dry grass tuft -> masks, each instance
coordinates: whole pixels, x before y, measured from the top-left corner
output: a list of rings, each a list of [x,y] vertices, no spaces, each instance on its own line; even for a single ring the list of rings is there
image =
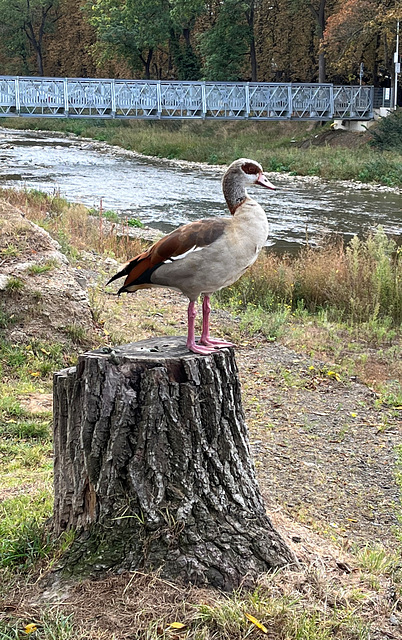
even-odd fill
[[[355,236],[347,247],[340,238],[329,238],[322,248],[315,249],[307,246],[295,257],[263,253],[255,264],[237,283],[218,294],[219,300],[236,308],[245,308],[250,304],[269,310],[288,304],[293,311],[305,309],[312,314],[325,308],[332,319],[348,321],[352,324],[371,322],[381,318],[383,322],[399,326],[402,322],[402,251],[391,238],[387,237],[382,228],[378,228],[363,240]]]
[[[70,204],[65,200],[57,196],[50,196],[38,191],[17,191],[10,189],[0,189],[0,196],[24,212],[27,218],[46,229],[61,245],[63,251],[71,258],[76,258],[79,250],[95,251],[96,253],[111,255],[122,261],[126,261],[134,255],[142,250],[144,243],[140,240],[130,237],[128,225],[120,224],[111,224],[100,214],[97,219],[89,213],[87,208],[79,204]]]

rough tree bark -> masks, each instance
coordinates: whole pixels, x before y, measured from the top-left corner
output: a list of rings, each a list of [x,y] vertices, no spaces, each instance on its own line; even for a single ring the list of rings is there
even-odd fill
[[[56,534],[75,527],[79,534],[64,564],[79,573],[114,568],[139,569],[161,569],[163,575],[229,590],[260,573],[296,560],[267,517],[255,476],[241,401],[240,387],[233,349],[225,349],[206,357],[188,353],[181,338],[157,338],[118,347],[88,352],[80,357],[77,366],[56,373],[54,384],[55,495],[53,526]]]

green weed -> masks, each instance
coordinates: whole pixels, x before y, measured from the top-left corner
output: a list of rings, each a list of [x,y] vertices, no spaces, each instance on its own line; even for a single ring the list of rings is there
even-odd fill
[[[361,548],[355,549],[355,553],[361,568],[366,571],[372,574],[379,575],[389,574],[396,570],[401,562],[398,554],[388,551],[380,545],[370,544],[368,543]]]
[[[36,264],[31,266],[27,269],[27,273],[30,275],[41,275],[41,274],[49,272],[58,267],[58,262],[54,260],[50,260],[42,264]]]
[[[109,210],[107,210],[102,212],[102,216],[107,220],[111,222],[117,223],[121,222],[121,221],[118,215],[115,211]]]
[[[3,370],[6,375],[14,377],[22,381],[32,381],[38,378],[47,377],[51,372],[64,367],[70,362],[70,356],[65,355],[63,345],[57,344],[48,344],[37,341],[33,341],[29,344],[13,344],[6,340],[0,338],[0,360],[3,364]]]
[[[70,325],[66,325],[64,329],[65,332],[72,342],[76,344],[83,344],[87,339],[87,333],[85,329],[78,324],[72,324]]]
[[[127,225],[130,227],[140,228],[144,228],[145,225],[142,223],[140,219],[136,218],[129,218],[127,221]]]
[[[15,293],[22,290],[24,287],[24,283],[20,278],[16,277],[9,277],[5,286],[6,291],[10,293]]]
[[[13,257],[17,257],[21,255],[21,251],[18,247],[11,243],[5,247],[0,250],[0,255],[4,258]]]
[[[402,109],[398,108],[387,117],[380,119],[376,127],[372,131],[372,140],[371,142],[372,146],[384,151],[385,150],[394,150],[400,153],[402,146]]]

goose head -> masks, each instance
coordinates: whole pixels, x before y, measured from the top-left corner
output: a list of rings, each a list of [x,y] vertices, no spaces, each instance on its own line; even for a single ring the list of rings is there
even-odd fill
[[[257,162],[253,160],[245,158],[240,158],[232,163],[228,168],[222,180],[222,187],[225,198],[232,215],[236,209],[248,196],[246,189],[253,185],[258,185],[270,189],[275,190],[276,188],[264,175],[262,166]]]

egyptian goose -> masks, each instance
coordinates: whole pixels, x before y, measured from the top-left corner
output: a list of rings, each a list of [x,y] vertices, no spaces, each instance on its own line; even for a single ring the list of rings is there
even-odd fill
[[[268,236],[268,224],[265,212],[259,204],[248,195],[246,188],[254,184],[271,189],[276,189],[264,175],[260,164],[252,160],[242,158],[232,163],[227,170],[222,181],[223,193],[232,217],[220,219],[204,219],[181,226],[154,244],[150,248],[129,261],[124,268],[112,277],[107,284],[121,277],[126,276],[123,286],[119,289],[118,294],[156,287],[166,287],[180,291],[189,298],[187,349],[198,354],[210,354],[216,349],[232,345],[228,342],[211,338],[209,334],[210,294],[232,284],[254,263]],[[195,303],[201,294],[204,294],[202,332],[198,345],[195,340]]]

